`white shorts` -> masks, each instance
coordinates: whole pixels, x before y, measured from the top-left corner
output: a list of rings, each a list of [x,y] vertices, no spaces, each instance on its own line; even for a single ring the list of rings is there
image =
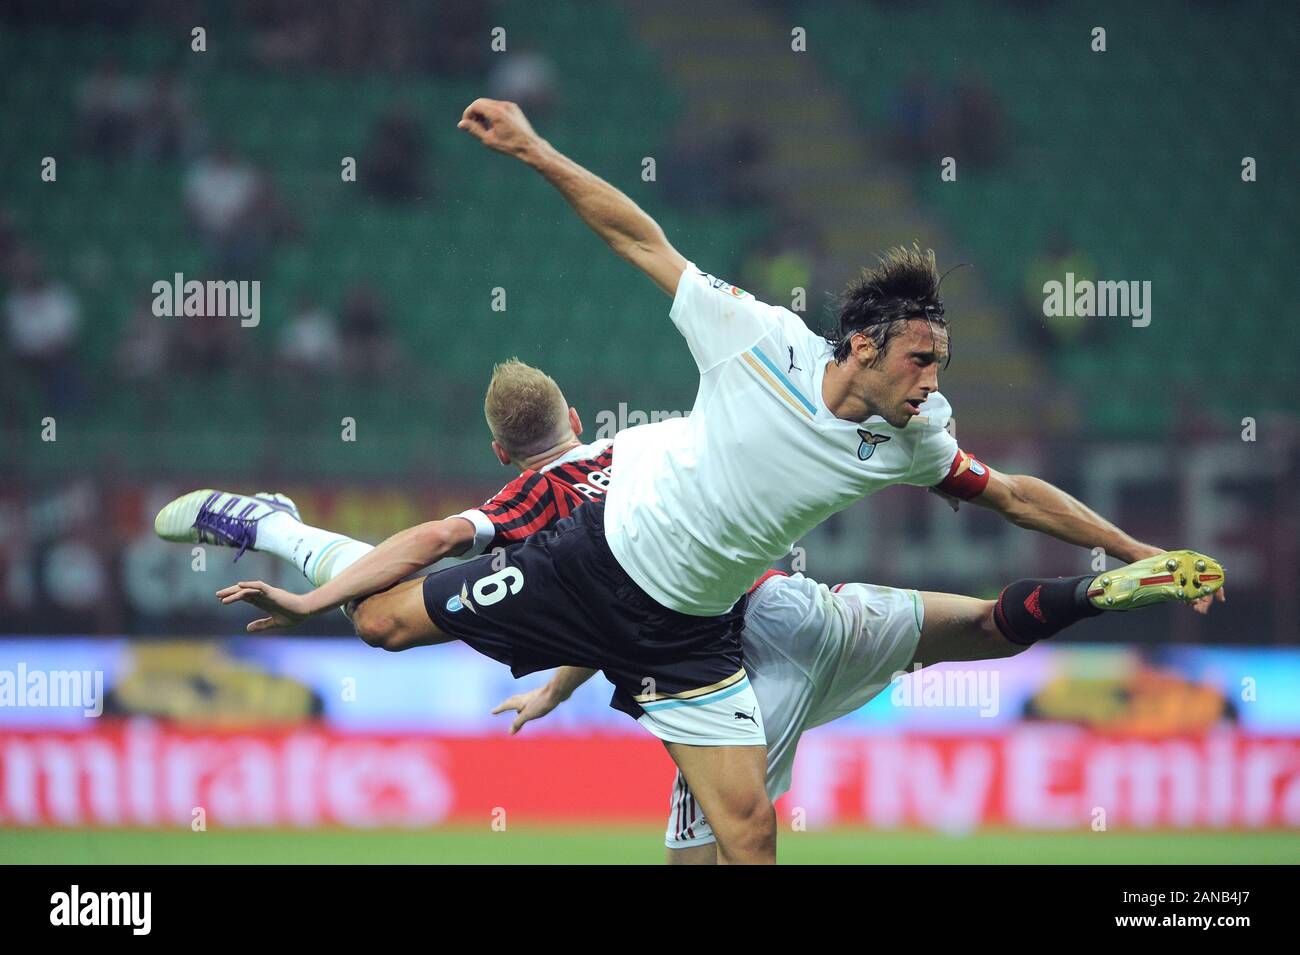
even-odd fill
[[[750,596],[745,615],[744,662],[763,717],[767,744],[767,793],[774,800],[789,790],[796,747],[803,732],[858,709],[888,686],[893,673],[906,669],[915,654],[923,621],[922,603],[918,592],[852,582],[830,588],[798,574],[769,577]],[[672,849],[715,842],[712,831],[679,771],[673,787],[665,844]]]
[[[635,698],[643,711],[637,722],[663,741],[707,746],[766,745],[763,715],[750,679],[745,670],[740,670],[734,677],[714,686],[675,695],[648,694]]]

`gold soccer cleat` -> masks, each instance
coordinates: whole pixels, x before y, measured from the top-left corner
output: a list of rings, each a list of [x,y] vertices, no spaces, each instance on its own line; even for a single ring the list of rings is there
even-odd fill
[[[1211,558],[1190,550],[1166,551],[1104,573],[1095,578],[1088,588],[1087,595],[1094,606],[1106,610],[1128,610],[1168,601],[1190,602],[1213,593],[1224,585],[1224,571],[1222,566]]]

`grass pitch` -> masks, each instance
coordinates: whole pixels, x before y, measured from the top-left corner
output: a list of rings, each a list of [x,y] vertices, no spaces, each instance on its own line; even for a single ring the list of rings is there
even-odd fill
[[[302,863],[306,864],[435,863],[484,864],[660,864],[664,856],[661,830],[650,827],[564,827],[518,826],[499,833],[483,828],[447,827],[422,832],[392,831],[190,831],[0,830],[0,864],[233,864]],[[811,832],[781,832],[777,851],[782,864],[938,863],[1131,864],[1292,864],[1300,862],[1300,831],[1278,831],[1251,833],[1170,832],[1035,833],[983,832],[963,837],[921,832],[877,832],[859,828]]]

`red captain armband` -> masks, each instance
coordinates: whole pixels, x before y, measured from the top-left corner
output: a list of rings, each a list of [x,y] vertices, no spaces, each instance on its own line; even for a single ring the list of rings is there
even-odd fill
[[[959,449],[950,467],[947,477],[936,486],[939,491],[962,500],[971,500],[984,492],[989,480],[989,470],[984,464],[974,457]]]

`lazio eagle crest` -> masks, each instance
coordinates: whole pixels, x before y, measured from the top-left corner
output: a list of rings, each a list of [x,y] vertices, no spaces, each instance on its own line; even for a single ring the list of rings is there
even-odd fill
[[[892,436],[884,435],[877,435],[863,429],[856,429],[861,439],[861,443],[858,448],[857,453],[860,460],[865,461],[869,459],[873,454],[877,445],[890,440]]]

